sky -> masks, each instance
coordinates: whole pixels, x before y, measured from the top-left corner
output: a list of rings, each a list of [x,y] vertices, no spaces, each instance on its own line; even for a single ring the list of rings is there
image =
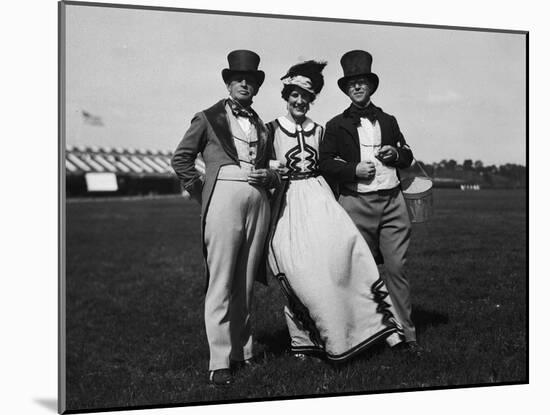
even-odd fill
[[[266,122],[286,113],[285,104],[280,95],[282,85],[280,79],[291,65],[307,59],[323,60],[329,62],[324,70],[325,86],[308,114],[314,121],[323,124],[348,106],[350,99],[339,90],[336,82],[343,75],[340,59],[345,52],[354,49],[368,50],[373,56],[372,70],[380,77],[380,84],[371,101],[397,118],[400,128],[418,160],[430,163],[452,158],[461,163],[466,159],[480,160],[485,164],[526,163],[526,43],[524,34],[359,23],[335,22],[152,10],[144,10],[68,5],[66,11],[65,61],[66,145],[75,145],[174,150],[189,125],[192,116],[228,95],[220,73],[227,65],[227,54],[233,49],[251,49],[261,56],[260,68],[266,73],[266,79],[254,101],[254,108]],[[99,126],[84,122],[82,110],[100,118],[103,125]]]

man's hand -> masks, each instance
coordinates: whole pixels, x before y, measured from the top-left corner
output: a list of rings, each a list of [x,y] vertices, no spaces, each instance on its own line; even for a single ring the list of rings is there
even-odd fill
[[[251,185],[261,187],[267,189],[273,186],[275,172],[267,169],[258,169],[250,172],[248,179],[248,183]]]
[[[356,177],[360,179],[369,180],[373,179],[375,175],[375,167],[373,162],[369,161],[362,161],[357,164],[356,169]]]
[[[396,148],[392,146],[388,145],[385,145],[381,147],[376,155],[376,158],[380,160],[384,164],[395,161],[398,157],[398,153]]]

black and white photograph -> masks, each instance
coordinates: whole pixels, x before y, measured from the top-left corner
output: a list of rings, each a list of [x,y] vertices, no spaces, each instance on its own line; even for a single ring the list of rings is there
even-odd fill
[[[57,396],[32,396],[34,407],[52,412],[69,413],[140,410],[144,413],[215,411],[280,410],[368,410],[421,413],[482,399],[477,408],[504,407],[508,390],[532,402],[533,372],[533,268],[531,260],[533,173],[530,157],[542,148],[532,141],[530,93],[533,41],[529,25],[505,24],[511,20],[492,22],[376,17],[352,4],[336,13],[317,13],[308,7],[259,9],[247,5],[202,7],[195,2],[117,2],[55,1],[57,56],[56,92],[57,136],[48,138],[56,187],[47,191],[58,224],[48,259],[48,294],[55,296],[56,322],[49,326],[51,365],[57,372],[51,381]]]
[[[61,403],[69,411],[414,390],[464,386],[527,383],[526,126],[527,32],[429,27],[202,12],[93,5],[61,2],[62,136],[65,172],[64,291]]]

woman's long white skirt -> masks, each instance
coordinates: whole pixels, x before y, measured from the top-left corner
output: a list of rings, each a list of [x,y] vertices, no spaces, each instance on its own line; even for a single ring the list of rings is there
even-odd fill
[[[275,229],[269,242],[269,260],[271,268],[279,281],[288,301],[285,312],[291,339],[291,350],[295,352],[321,352],[330,360],[345,360],[378,341],[385,339],[392,345],[401,341],[401,329],[394,317],[391,301],[368,246],[348,215],[335,199],[326,181],[321,176],[289,182],[287,191],[280,199],[279,206],[274,206],[278,216]]]

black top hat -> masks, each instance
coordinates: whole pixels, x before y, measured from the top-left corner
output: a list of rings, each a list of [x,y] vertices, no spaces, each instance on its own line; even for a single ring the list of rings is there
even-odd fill
[[[375,92],[379,83],[379,78],[375,73],[371,72],[372,58],[371,54],[365,51],[359,50],[352,50],[343,55],[340,62],[344,72],[344,76],[338,80],[338,84],[341,90],[345,93],[347,93],[346,85],[348,80],[354,77],[365,76],[372,85],[371,95]]]
[[[252,74],[256,79],[260,87],[265,78],[265,73],[262,71],[257,69],[260,61],[259,55],[254,52],[247,50],[234,50],[228,54],[227,58],[229,64],[229,68],[223,69],[221,74],[226,85],[229,81],[230,76],[236,73],[245,73]]]

